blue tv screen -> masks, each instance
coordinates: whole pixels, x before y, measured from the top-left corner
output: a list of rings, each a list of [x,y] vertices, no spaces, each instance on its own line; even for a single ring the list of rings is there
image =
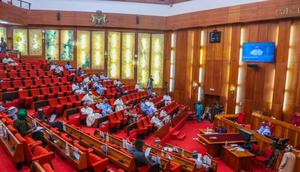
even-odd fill
[[[259,42],[257,43],[249,42],[243,44],[242,59],[243,62],[263,62],[270,63],[274,62],[275,44],[274,42]]]

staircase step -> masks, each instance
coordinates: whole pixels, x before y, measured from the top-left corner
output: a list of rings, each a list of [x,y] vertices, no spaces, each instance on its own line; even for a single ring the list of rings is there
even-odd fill
[[[176,131],[172,133],[172,136],[178,136],[180,132],[181,131]]]

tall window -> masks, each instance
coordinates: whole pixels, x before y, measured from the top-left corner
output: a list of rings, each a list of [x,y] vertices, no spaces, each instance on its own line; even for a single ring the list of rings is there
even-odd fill
[[[139,33],[138,36],[138,53],[137,72],[137,80],[143,87],[147,86],[147,82],[149,77],[149,70],[150,52],[150,34],[146,33]]]
[[[163,73],[164,47],[164,34],[152,34],[152,38],[151,55],[151,75],[152,75],[154,80],[153,84],[154,88],[162,88],[163,82]]]
[[[174,92],[175,76],[175,62],[176,56],[175,52],[176,46],[176,35],[177,34],[173,33],[171,35],[171,50],[170,71],[170,79],[169,90],[170,92]]]
[[[14,50],[18,50],[21,54],[22,55],[26,55],[28,54],[27,49],[28,51],[27,42],[27,29],[14,29],[13,32],[13,48]]]
[[[64,60],[68,61],[73,60],[74,50],[74,31],[72,30],[61,30],[61,43],[60,48],[61,60]]]
[[[77,34],[77,65],[78,67],[82,67],[84,69],[89,69],[90,67],[90,32],[88,31],[78,31]]]
[[[111,78],[120,78],[120,32],[109,32],[108,35],[108,76]]]
[[[7,39],[6,32],[6,28],[4,27],[0,27],[0,38],[2,38],[3,37],[6,42]]]
[[[40,29],[29,29],[29,55],[33,55],[40,56],[42,55],[42,30]]]
[[[122,74],[122,79],[133,79],[134,77],[134,66],[133,62],[135,46],[135,33],[122,33],[122,71],[121,76]]]
[[[93,31],[92,34],[92,69],[104,69],[104,60],[105,42],[105,32],[101,31]]]
[[[201,32],[200,47],[200,58],[199,63],[200,61],[199,66],[199,76],[198,83],[199,81],[198,92],[198,101],[202,101],[204,97],[203,83],[204,81],[204,68],[203,70],[204,64],[204,48],[206,41],[206,32],[202,30]]]
[[[59,59],[59,45],[58,41],[59,37],[59,31],[57,30],[46,30],[45,35],[45,53],[46,59],[57,60]]]

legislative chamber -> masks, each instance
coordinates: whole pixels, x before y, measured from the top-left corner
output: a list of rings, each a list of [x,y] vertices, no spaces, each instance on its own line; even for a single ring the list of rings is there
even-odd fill
[[[0,172],[210,172],[300,172],[300,10],[300,0],[88,0],[0,0]]]

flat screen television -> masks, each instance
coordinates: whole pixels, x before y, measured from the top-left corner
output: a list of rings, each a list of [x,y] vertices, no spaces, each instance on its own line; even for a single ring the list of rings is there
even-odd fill
[[[274,62],[275,54],[275,43],[273,42],[258,42],[256,43],[252,42],[248,42],[243,44],[242,59],[243,62],[257,62],[272,63]]]

